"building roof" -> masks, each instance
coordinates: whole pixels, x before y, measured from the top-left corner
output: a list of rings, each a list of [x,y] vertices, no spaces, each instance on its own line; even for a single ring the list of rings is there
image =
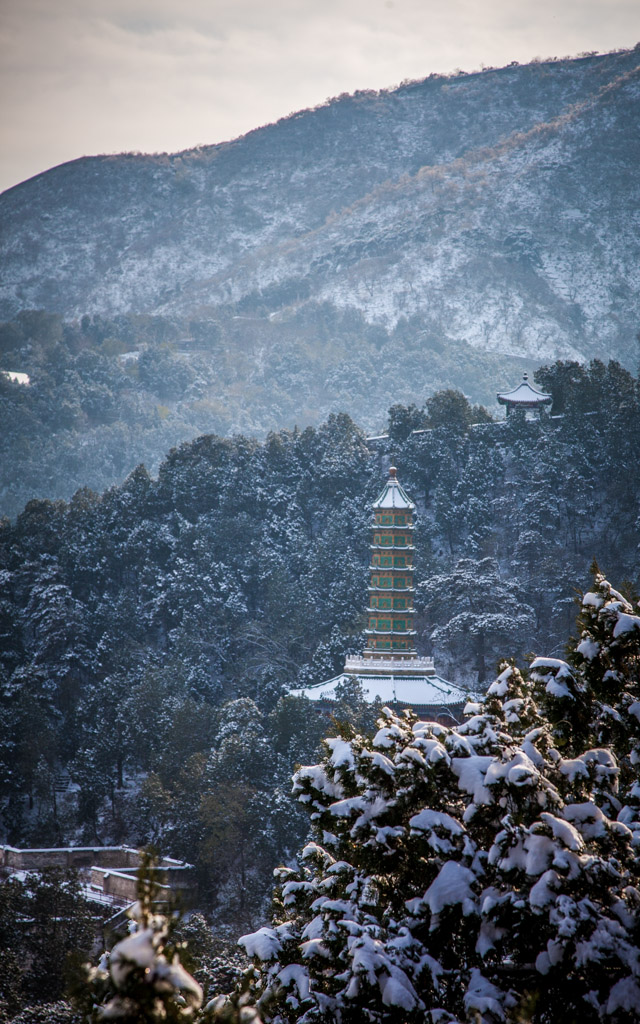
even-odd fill
[[[529,382],[527,373],[524,373],[522,382],[514,389],[509,392],[503,393],[497,393],[497,399],[499,403],[507,405],[511,404],[523,407],[534,407],[542,404],[546,404],[552,402],[552,396],[544,393],[533,387]]]
[[[386,673],[361,675],[345,672],[325,682],[302,689],[289,691],[294,696],[303,696],[313,701],[331,702],[336,700],[336,689],[340,683],[356,678],[362,687],[365,700],[372,702],[378,697],[385,704],[399,703],[417,708],[432,706],[444,708],[467,703],[470,698],[470,694],[433,673],[428,675],[418,672],[414,675],[405,674],[399,675]]]
[[[373,504],[373,509],[401,509],[414,510],[415,506],[402,487],[397,479],[397,472],[396,468],[392,466],[389,470],[389,477],[381,493],[378,498]]]

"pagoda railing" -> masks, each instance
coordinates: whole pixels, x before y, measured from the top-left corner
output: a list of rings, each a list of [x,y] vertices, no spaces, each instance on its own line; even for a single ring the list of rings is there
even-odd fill
[[[417,673],[435,674],[434,659],[429,657],[395,658],[379,658],[375,657],[365,658],[361,656],[347,656],[345,663],[345,672],[370,670],[374,666],[378,669],[387,669],[391,673],[400,668],[405,673],[409,668]]]

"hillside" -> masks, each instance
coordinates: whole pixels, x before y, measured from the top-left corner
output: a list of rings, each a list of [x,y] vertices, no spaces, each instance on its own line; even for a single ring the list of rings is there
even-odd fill
[[[427,79],[387,91],[343,96],[227,143],[173,155],[88,157],[52,169],[0,195],[0,369],[29,374],[30,388],[2,382],[0,510],[15,515],[30,497],[69,497],[81,485],[101,489],[122,479],[141,460],[154,472],[170,447],[204,432],[254,434],[317,423],[346,408],[369,433],[383,428],[390,405],[422,403],[439,388],[458,387],[474,402],[495,405],[495,395],[543,360],[613,358],[635,369],[640,311],[639,279],[640,145],[638,135],[640,50],[632,51]]]
[[[628,356],[639,318],[637,284],[639,185],[635,171],[640,153],[637,134],[628,129],[638,116],[640,54],[637,50],[603,56],[518,66],[449,78],[435,76],[388,92],[359,92],[292,116],[232,142],[173,155],[92,157],[61,165],[4,193],[0,200],[2,279],[0,314],[8,318],[27,306],[74,316],[90,313],[157,312],[190,316],[240,302],[257,314],[283,317],[305,300],[361,310],[367,321],[393,327],[400,317],[417,313],[424,330],[506,353],[516,349],[533,357],[601,354],[605,343],[618,358]]]
[[[263,443],[245,438],[204,437],[182,445],[167,456],[155,480],[141,466],[124,483],[100,495],[82,490],[69,502],[32,501],[13,524],[0,521],[0,839],[22,846],[110,843],[148,844],[198,863],[203,896],[222,921],[234,917],[245,930],[264,905],[276,862],[290,859],[307,826],[287,801],[293,765],[311,763],[323,723],[305,701],[282,698],[285,690],[332,678],[343,668],[345,654],[362,651],[370,551],[370,507],[385,480],[387,463],[371,456],[361,431],[343,414],[314,429],[274,434]],[[477,422],[464,400],[443,394],[428,403],[429,428],[413,435],[402,429],[407,416],[395,415],[389,451],[418,510],[415,540],[416,644],[420,654],[434,654],[440,674],[458,684],[485,689],[501,656],[514,655],[522,665],[530,651],[560,658],[575,621],[574,593],[588,584],[588,565],[594,557],[632,593],[638,582],[640,382],[617,364],[595,363],[584,369],[557,364],[537,376],[553,393],[565,416],[550,421]],[[345,702],[370,726],[376,715],[349,691]]]

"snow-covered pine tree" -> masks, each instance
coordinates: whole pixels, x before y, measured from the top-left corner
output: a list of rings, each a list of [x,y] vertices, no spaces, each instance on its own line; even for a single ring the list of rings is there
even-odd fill
[[[327,741],[327,754],[320,764],[298,770],[294,791],[311,816],[313,839],[302,852],[299,871],[281,870],[272,925],[240,940],[259,966],[258,1004],[266,1021],[311,1024],[329,1019],[344,1024],[363,1021],[495,1024],[509,1020],[551,1024],[558,1021],[630,1023],[640,1015],[640,870],[633,842],[637,799],[637,730],[640,617],[602,578],[597,576],[594,591],[584,597],[580,637],[568,662],[537,658],[530,682],[507,663],[481,703],[467,706],[467,721],[455,730],[386,712],[374,738],[344,735]]]

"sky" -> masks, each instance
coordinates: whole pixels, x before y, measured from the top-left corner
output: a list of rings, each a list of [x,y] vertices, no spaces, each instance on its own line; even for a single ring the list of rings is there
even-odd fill
[[[223,141],[344,92],[391,87],[404,80],[519,61],[633,47],[640,39],[640,0],[269,0],[0,0],[0,191],[59,163],[85,155],[128,151],[169,152]]]

